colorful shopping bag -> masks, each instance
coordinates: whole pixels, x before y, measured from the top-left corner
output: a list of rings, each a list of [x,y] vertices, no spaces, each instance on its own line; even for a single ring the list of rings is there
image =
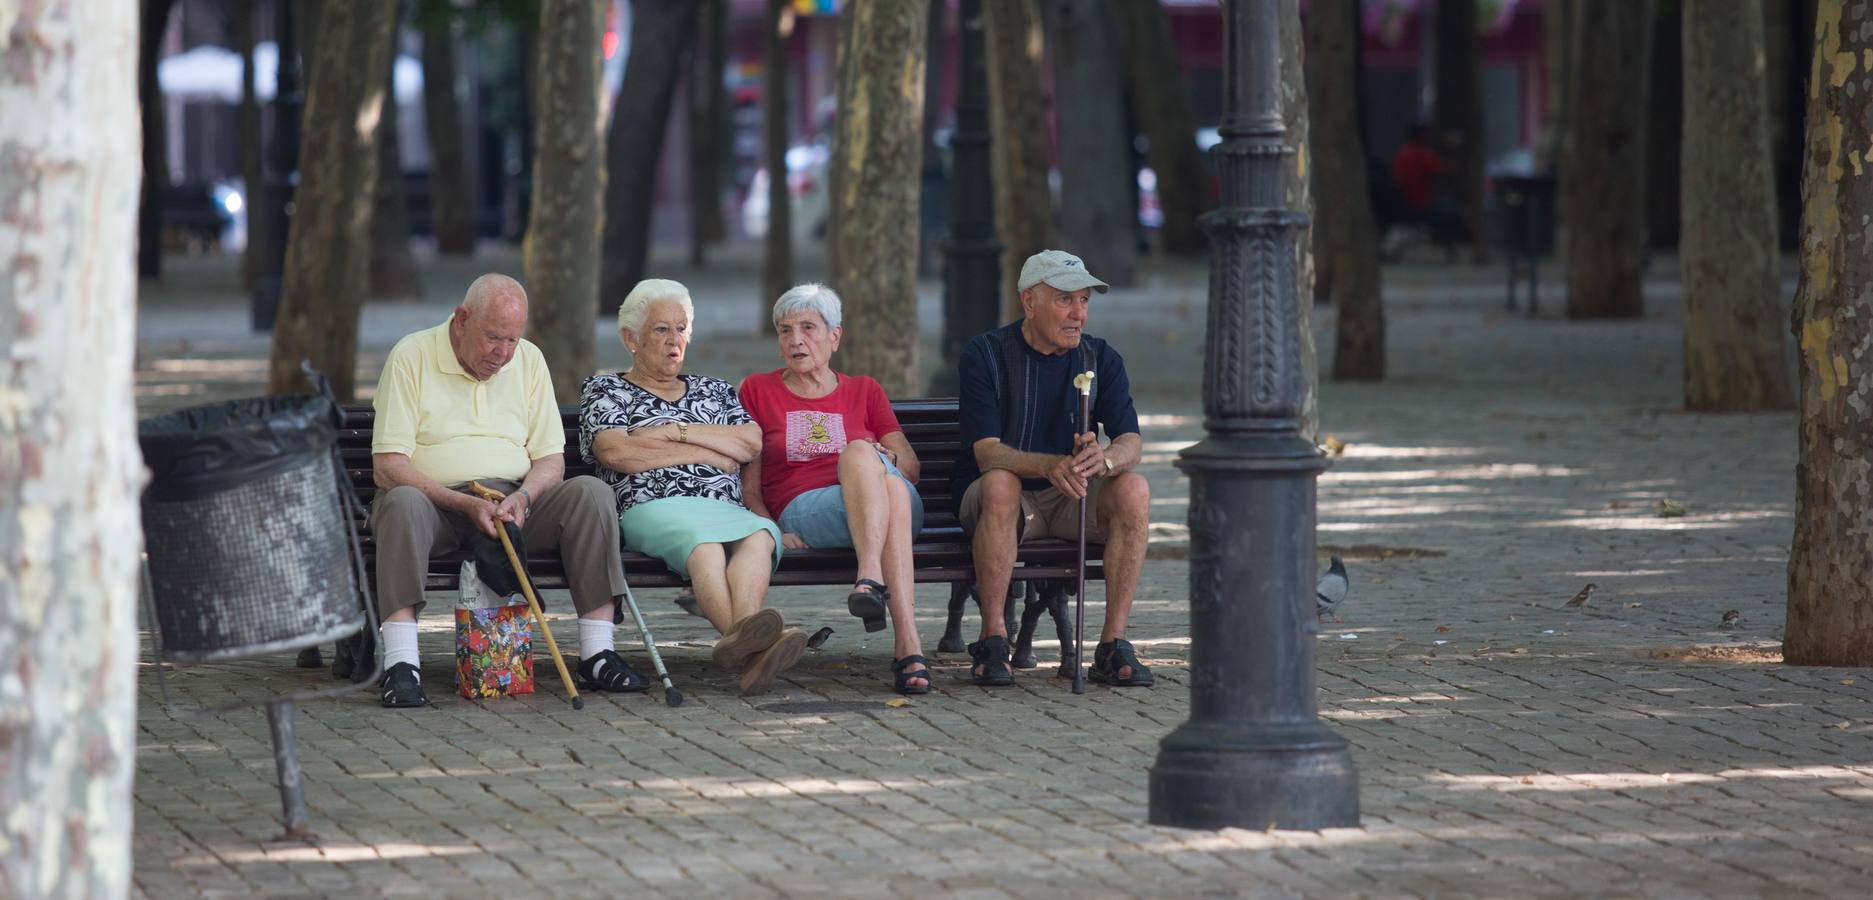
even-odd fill
[[[456,609],[456,668],[458,693],[465,698],[485,698],[534,693],[531,641],[532,622],[526,605],[503,605],[492,607]]]

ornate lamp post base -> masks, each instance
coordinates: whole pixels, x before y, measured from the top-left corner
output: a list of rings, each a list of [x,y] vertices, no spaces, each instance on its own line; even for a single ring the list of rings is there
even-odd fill
[[[1154,824],[1211,829],[1230,827],[1305,830],[1359,825],[1358,779],[1347,741],[1321,723],[1315,713],[1314,641],[1318,628],[1313,608],[1316,480],[1328,463],[1316,449],[1289,429],[1271,429],[1212,436],[1186,452],[1178,464],[1191,477],[1191,718],[1164,737],[1149,779],[1149,821]],[[1229,254],[1218,254],[1217,266],[1229,266]]]
[[[1316,722],[1268,727],[1184,724],[1164,738],[1149,780],[1151,824],[1204,829],[1230,828],[1313,830],[1332,827],[1356,827],[1359,823],[1358,783],[1346,740]]]

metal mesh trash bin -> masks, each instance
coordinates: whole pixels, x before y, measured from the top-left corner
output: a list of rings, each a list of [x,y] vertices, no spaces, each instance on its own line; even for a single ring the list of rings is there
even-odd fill
[[[374,625],[360,551],[354,539],[352,517],[360,514],[338,458],[335,439],[343,417],[321,375],[302,366],[324,395],[251,398],[192,408],[140,422],[138,439],[152,478],[143,500],[146,602],[158,661],[156,672],[166,706],[171,706],[162,662],[201,663],[296,650],[357,633]],[[287,694],[266,700],[282,803],[283,839],[310,840],[293,727],[294,703],[353,689],[349,687]],[[184,715],[218,714],[247,704],[180,712]]]
[[[336,437],[331,401],[317,395],[246,399],[188,409],[141,422],[138,438],[153,476],[142,506],[156,621],[164,659],[176,662],[211,662],[315,646],[358,631],[365,622],[349,550],[351,526],[341,504],[333,456]]]

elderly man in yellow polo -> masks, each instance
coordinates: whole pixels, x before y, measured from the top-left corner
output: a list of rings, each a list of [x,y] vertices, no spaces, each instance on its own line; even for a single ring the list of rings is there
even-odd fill
[[[424,706],[416,624],[429,558],[467,547],[479,535],[495,540],[502,522],[518,526],[528,548],[560,551],[579,623],[579,674],[585,687],[618,692],[644,690],[649,684],[615,652],[613,637],[618,599],[625,593],[617,522],[610,487],[590,475],[564,480],[564,433],[543,354],[526,339],[527,297],[520,284],[507,276],[489,273],[475,280],[447,322],[403,337],[390,352],[376,392],[372,475],[379,491],[371,507],[370,526],[377,543],[376,568],[385,672],[380,688],[384,707]],[[499,504],[475,497],[465,490],[475,480],[507,495]]]

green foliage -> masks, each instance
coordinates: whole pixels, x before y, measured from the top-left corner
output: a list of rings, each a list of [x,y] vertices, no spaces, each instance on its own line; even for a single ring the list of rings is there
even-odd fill
[[[522,49],[527,36],[538,28],[542,0],[412,0],[411,25],[428,33],[451,30],[459,23],[464,38],[479,44],[481,68],[491,89],[486,98],[485,114],[487,123],[497,131],[524,130],[531,126],[523,117],[524,104],[520,92],[527,82],[521,70],[524,60]]]
[[[427,31],[446,29],[459,21],[468,37],[479,37],[498,29],[533,30],[538,24],[540,13],[540,0],[414,0],[412,22],[417,28]]]

